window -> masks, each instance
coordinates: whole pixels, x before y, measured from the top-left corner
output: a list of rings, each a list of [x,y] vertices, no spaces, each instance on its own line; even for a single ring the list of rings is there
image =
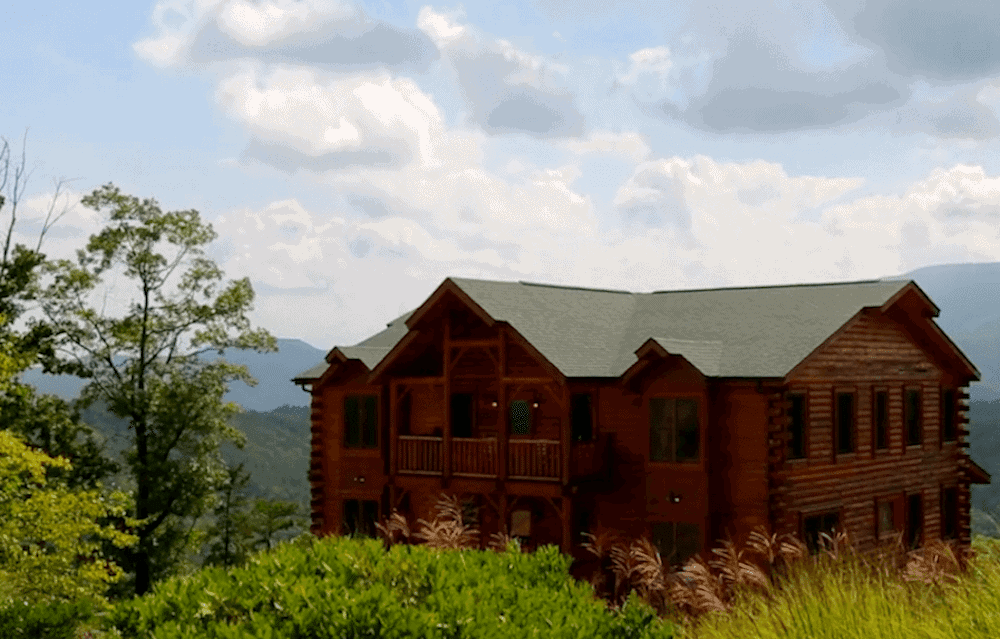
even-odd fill
[[[789,436],[787,456],[791,459],[805,458],[805,395],[790,395],[791,406],[789,410]]]
[[[888,448],[888,395],[887,391],[876,391],[874,395],[875,404],[873,412],[875,432],[875,449],[884,449]]]
[[[473,395],[469,393],[452,393],[450,403],[451,432],[453,437],[460,438],[471,438],[473,435],[473,428],[474,410]]]
[[[853,393],[837,393],[837,452],[841,454],[854,452],[854,426],[855,422],[854,413],[854,397]]]
[[[587,393],[572,394],[571,405],[571,413],[572,441],[591,441],[593,437],[593,423],[591,405],[591,395]]]
[[[344,420],[345,428],[345,446],[351,448],[377,448],[377,396],[373,395],[345,397],[345,416]]]
[[[691,398],[650,398],[650,460],[657,461],[696,462],[699,458],[700,432],[698,421],[698,401]]]
[[[902,526],[902,497],[887,497],[876,500],[876,531],[878,540],[893,540]]]
[[[821,543],[821,533],[829,535],[832,540],[839,529],[839,513],[835,511],[825,513],[812,515],[803,518],[803,536],[806,544],[811,554],[819,552],[822,543],[828,545],[829,541],[823,539]]]
[[[575,523],[575,538],[582,542],[587,541],[587,538],[583,537],[584,533],[591,533],[591,514],[589,510],[584,509],[576,510],[574,519]]]
[[[907,518],[907,544],[912,549],[917,548],[922,540],[920,539],[923,526],[923,510],[922,497],[920,493],[916,493],[909,495],[907,502],[908,507]]]
[[[921,392],[918,390],[906,390],[906,404],[905,408],[907,432],[907,445],[917,445],[921,444]]]
[[[347,535],[362,535],[370,537],[375,537],[375,524],[378,519],[379,503],[374,500],[345,500],[343,504],[343,525]]]
[[[523,542],[528,540],[531,535],[531,510],[516,510],[511,513],[511,537],[517,538]]]
[[[698,524],[682,522],[653,522],[652,527],[652,542],[659,550],[663,563],[668,566],[681,564],[701,550],[702,537],[701,528]]]
[[[530,434],[531,428],[531,411],[528,400],[515,400],[510,402],[509,406],[511,434],[520,435],[526,435]]]
[[[953,389],[945,389],[942,395],[942,437],[943,441],[956,441],[955,415],[955,393]]]
[[[957,537],[958,525],[958,487],[942,487],[941,494],[941,512],[942,520],[941,525],[942,539],[954,539]]]

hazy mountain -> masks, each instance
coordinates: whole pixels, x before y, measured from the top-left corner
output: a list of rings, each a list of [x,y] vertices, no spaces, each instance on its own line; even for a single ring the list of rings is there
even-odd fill
[[[298,339],[278,339],[278,353],[261,353],[231,349],[227,350],[223,356],[229,362],[247,366],[250,373],[258,382],[257,386],[251,388],[242,382],[234,382],[225,396],[225,401],[234,401],[250,411],[267,412],[283,406],[309,406],[311,396],[289,380],[294,376],[323,361],[326,353]],[[76,398],[85,382],[77,377],[66,375],[53,376],[43,374],[38,368],[24,372],[23,381],[36,387],[42,393],[53,394],[68,400]]]

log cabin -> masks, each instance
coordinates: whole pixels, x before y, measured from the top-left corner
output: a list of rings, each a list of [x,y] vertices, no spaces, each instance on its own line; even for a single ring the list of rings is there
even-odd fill
[[[815,548],[819,533],[846,529],[856,549],[870,550],[899,532],[912,548],[937,538],[970,544],[969,483],[988,483],[991,477],[967,456],[968,384],[980,379],[977,369],[934,322],[940,311],[914,281],[879,281],[665,291],[646,293],[447,277],[424,303],[356,346],[335,346],[322,363],[292,379],[312,395],[312,530],[315,534],[374,533],[374,524],[395,509],[412,521],[431,518],[441,492],[462,497],[464,517],[481,531],[481,540],[502,529],[529,548],[552,543],[579,558],[583,532],[613,531],[627,538],[647,537],[658,547],[665,562],[677,564],[727,538],[741,545],[758,525],[778,534],[792,533]]]

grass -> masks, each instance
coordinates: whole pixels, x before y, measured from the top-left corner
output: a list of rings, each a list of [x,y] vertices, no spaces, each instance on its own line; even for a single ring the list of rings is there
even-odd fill
[[[811,557],[802,542],[791,536],[777,537],[759,529],[752,533],[744,549],[725,541],[712,550],[712,561],[695,558],[673,571],[664,566],[657,550],[648,539],[624,540],[612,534],[591,535],[584,546],[598,564],[589,579],[596,596],[605,599],[610,610],[618,610],[633,592],[652,606],[662,618],[676,624],[678,637],[696,639],[743,637],[750,639],[835,638],[982,638],[1000,636],[1000,541],[977,537],[971,549],[959,550],[954,544],[935,540],[916,550],[905,550],[901,535],[870,553],[856,553],[847,534],[821,535],[821,551]],[[376,526],[386,545],[420,542],[442,550],[479,548],[479,531],[463,523],[459,499],[442,495],[434,521],[417,520],[420,530],[412,532],[406,519],[397,512]],[[511,540],[505,533],[491,535],[490,549],[503,550]]]

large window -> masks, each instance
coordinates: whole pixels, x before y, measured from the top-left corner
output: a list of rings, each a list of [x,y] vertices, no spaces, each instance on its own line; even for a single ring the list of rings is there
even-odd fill
[[[652,527],[652,541],[659,551],[664,565],[668,566],[681,564],[701,550],[702,538],[701,528],[698,524],[681,522],[653,522]]]
[[[697,462],[699,458],[700,432],[698,420],[698,401],[692,398],[651,398],[649,403],[650,411],[650,459],[654,461],[685,462]]]
[[[941,492],[941,530],[943,539],[954,539],[957,537],[958,525],[958,487],[942,487]]]
[[[878,540],[887,541],[893,540],[902,527],[902,497],[886,497],[876,500],[876,531]]]
[[[942,441],[956,441],[955,414],[956,410],[955,401],[955,391],[952,389],[945,389],[942,394]]]
[[[905,416],[907,435],[907,445],[920,445],[922,440],[921,407],[921,392],[918,390],[906,390]]]
[[[855,426],[854,403],[854,393],[837,393],[837,451],[839,454],[854,453],[854,436]]]
[[[805,395],[798,394],[788,396],[791,403],[789,411],[789,435],[787,456],[791,459],[805,458],[806,404],[806,400]]]
[[[589,393],[572,394],[571,405],[571,413],[572,441],[591,441],[593,437],[593,420],[591,398]]]
[[[510,433],[516,435],[529,435],[531,431],[531,408],[529,402],[525,400],[515,400],[510,402],[509,408],[510,418]]]
[[[839,514],[836,510],[824,513],[810,515],[803,518],[803,536],[810,553],[814,554],[818,552],[823,544],[827,545],[831,542],[825,539],[821,539],[820,535],[825,534],[829,536],[831,540],[835,538],[835,534],[839,529]]]
[[[874,408],[873,412],[875,435],[875,449],[884,449],[888,448],[888,395],[887,391],[876,391],[874,394]]]
[[[376,530],[375,525],[378,519],[379,503],[374,500],[344,500],[343,505],[343,524],[346,535],[362,535],[374,538]]]
[[[377,430],[378,426],[377,403],[377,395],[368,395],[360,396],[354,395],[345,397],[344,407],[345,441],[345,446],[351,448],[374,448],[378,446]]]

